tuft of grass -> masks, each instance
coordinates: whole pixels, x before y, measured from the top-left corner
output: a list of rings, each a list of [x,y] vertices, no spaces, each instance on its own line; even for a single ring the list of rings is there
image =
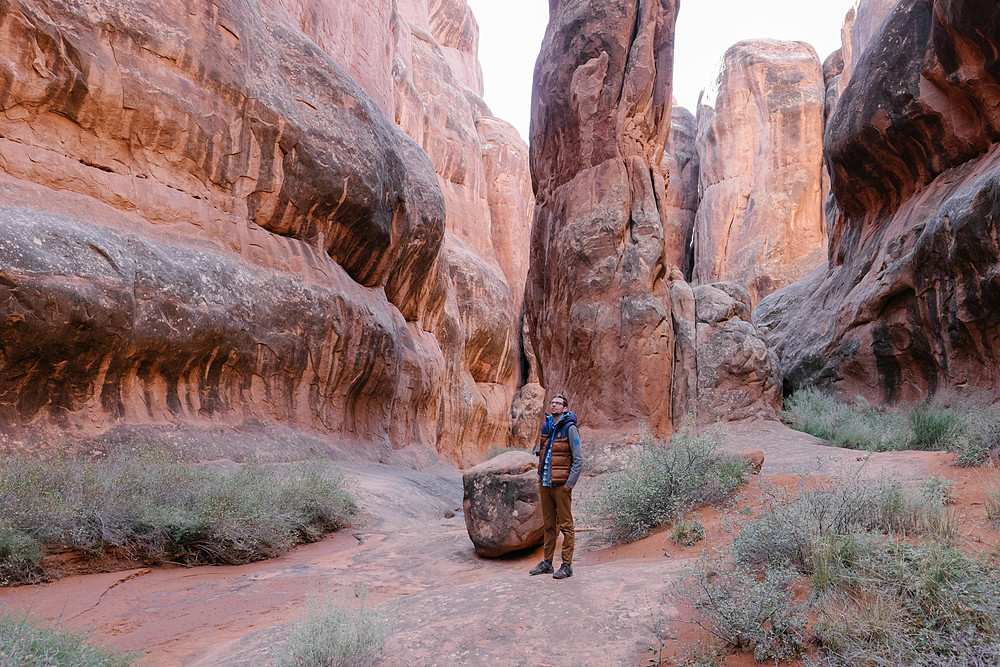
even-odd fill
[[[367,591],[363,586],[355,591],[353,600],[346,596],[327,596],[323,598],[310,598],[303,618],[292,626],[289,633],[290,654],[277,659],[278,667],[367,667],[380,661],[385,641],[391,630],[394,622],[391,616],[380,607],[372,607],[367,604]]]
[[[705,538],[705,526],[698,520],[681,519],[674,524],[670,531],[671,537],[675,543],[681,546],[692,546]]]
[[[987,517],[994,525],[1000,524],[1000,476],[994,476],[991,481],[987,482],[984,487],[986,495],[985,501],[985,505]]]
[[[24,616],[0,612],[0,664],[24,667],[41,667],[53,665],[64,665],[76,667],[127,667],[135,664],[139,657],[137,653],[117,653],[105,648],[88,644],[86,636],[59,628],[51,629],[30,620]]]
[[[622,469],[608,476],[598,491],[595,510],[608,519],[612,541],[627,542],[642,538],[659,526],[676,520],[685,512],[697,506],[722,500],[741,486],[748,472],[749,462],[743,457],[733,456],[718,450],[718,440],[725,436],[717,432],[697,436],[689,426],[674,435],[668,447],[652,438],[645,439],[636,453]]]
[[[821,591],[817,606],[819,617],[815,630],[826,664],[838,667],[874,667],[880,665],[979,665],[996,664],[997,649],[1000,645],[1000,572],[962,554],[952,545],[935,540],[915,546],[890,541],[873,544],[864,557],[843,566],[848,576],[839,577]],[[993,662],[984,659],[991,655]]]
[[[786,400],[782,419],[793,428],[809,433],[842,447],[872,451],[909,450],[947,450],[959,452],[958,464],[964,466],[980,465],[993,453],[1000,451],[1000,404],[990,405],[982,397],[965,399],[943,394],[921,402],[889,408],[874,407],[858,396],[854,404],[843,403],[813,387],[797,392]]]
[[[317,460],[284,466],[245,465],[226,471],[179,463],[153,451],[120,451],[106,460],[90,462],[11,459],[0,462],[0,506],[12,508],[0,521],[0,578],[4,584],[34,583],[45,578],[42,556],[46,548],[69,548],[97,554],[113,550],[135,560],[175,560],[190,563],[245,563],[282,554],[298,543],[317,540],[325,533],[345,527],[357,510],[343,478],[330,462]]]

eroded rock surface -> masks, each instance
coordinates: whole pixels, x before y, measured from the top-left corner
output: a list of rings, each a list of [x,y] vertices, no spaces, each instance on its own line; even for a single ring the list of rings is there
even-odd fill
[[[0,226],[0,295],[6,315],[0,326],[0,417],[5,445],[98,434],[134,424],[247,428],[264,422],[306,428],[354,443],[376,455],[416,443],[457,462],[474,459],[487,445],[505,442],[518,368],[521,258],[496,248],[526,237],[526,148],[513,132],[477,129],[495,124],[478,95],[475,22],[464,2],[318,3],[306,0],[226,1],[195,8],[168,3],[17,0],[0,5]]]
[[[536,546],[540,543],[543,535],[543,524],[538,485],[537,458],[526,452],[507,452],[469,469],[463,476],[464,499],[463,504],[467,529],[477,553],[490,558]]]
[[[902,0],[893,7],[861,53],[855,53],[851,78],[828,125],[824,149],[832,172],[836,214],[831,222],[829,266],[762,302],[753,316],[779,350],[788,390],[818,382],[875,400],[918,399],[943,387],[960,386],[997,394],[1000,324],[996,312],[999,285],[1000,142],[1000,18],[993,3],[977,0]]]
[[[827,247],[822,202],[822,144],[826,88],[822,69],[815,51],[806,43],[755,40],[739,43],[726,51],[717,97],[704,103],[699,111],[697,146],[699,158],[701,197],[695,222],[694,279],[699,282],[734,281],[746,287],[754,304],[773,291],[803,277],[823,261]]]
[[[590,0],[569,0],[553,5],[535,74],[531,151],[532,176],[537,196],[526,299],[527,328],[539,366],[540,383],[548,390],[564,392],[590,427],[607,428],[639,420],[669,430],[671,417],[670,379],[673,367],[673,335],[664,247],[683,247],[682,238],[665,238],[663,208],[665,180],[662,162],[670,125],[673,30],[677,1],[603,3]]]
[[[665,238],[678,239],[680,244],[665,246],[665,262],[667,266],[679,267],[686,278],[691,280],[694,258],[693,240],[695,220],[699,202],[699,183],[700,164],[696,146],[697,120],[687,109],[674,105],[671,115],[671,125],[664,160],[666,171],[669,175],[665,197]]]

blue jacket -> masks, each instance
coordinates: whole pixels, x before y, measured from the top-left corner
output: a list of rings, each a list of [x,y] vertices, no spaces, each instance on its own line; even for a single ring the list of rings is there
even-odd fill
[[[579,433],[576,423],[578,419],[573,411],[566,411],[555,424],[552,415],[547,414],[542,427],[538,454],[541,458],[539,462],[539,481],[547,486],[551,486],[552,461],[553,451],[553,443],[557,441],[563,441],[561,450],[557,452],[557,456],[561,454],[564,461],[566,442],[568,442],[571,462],[567,479],[565,483],[566,487],[572,489],[578,480],[582,469],[583,459]]]

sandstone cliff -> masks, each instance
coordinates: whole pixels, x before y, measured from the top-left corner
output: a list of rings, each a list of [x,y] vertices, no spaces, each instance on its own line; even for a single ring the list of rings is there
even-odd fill
[[[518,379],[520,286],[526,258],[508,250],[527,235],[527,149],[509,126],[491,118],[480,97],[475,21],[464,2],[321,3],[308,0],[225,1],[197,7],[181,3],[13,0],[0,4],[0,277],[0,444],[10,447],[107,437],[126,426],[194,428],[189,447],[194,455],[223,428],[246,434],[246,447],[275,442],[250,436],[277,428],[308,429],[323,444],[344,443],[374,454],[416,443],[460,463],[508,437],[510,401]]]
[[[832,385],[873,400],[917,399],[944,387],[979,388],[998,396],[1000,331],[996,308],[1000,270],[997,221],[1000,209],[1000,19],[994,3],[983,0],[899,0],[881,21],[865,21],[867,1],[859,5],[855,35],[862,24],[875,27],[862,50],[853,49],[850,79],[825,130],[825,154],[832,178],[834,215],[830,223],[829,262],[806,279],[762,301],[753,318],[770,329],[770,337],[780,353],[788,390],[811,384]]]
[[[825,257],[826,236],[822,203],[822,142],[826,89],[821,65],[814,50],[806,43],[754,40],[736,44],[726,52],[715,98],[703,102],[699,110],[697,145],[700,167],[700,200],[695,221],[693,278],[701,284],[717,280],[737,282],[748,289],[752,302],[810,273]]]
[[[726,399],[715,405],[698,391],[724,391],[725,373],[741,365],[727,353],[738,337],[714,337],[715,327],[739,317],[734,306],[709,321],[699,317],[698,302],[682,275],[686,234],[680,211],[685,210],[684,194],[667,190],[672,178],[676,187],[683,179],[681,140],[668,152],[668,134],[671,124],[671,73],[676,0],[608,2],[593,0],[561,0],[550,5],[550,21],[535,70],[530,155],[536,202],[525,307],[530,343],[537,357],[540,383],[549,393],[564,392],[586,426],[599,429],[632,428],[641,420],[663,435],[689,413],[703,419],[726,418],[737,412]],[[769,366],[759,382],[745,392],[747,411],[774,414],[776,379]],[[719,382],[700,375],[698,362],[717,341]],[[740,361],[765,366],[771,362],[766,353],[752,361],[745,355]],[[760,338],[752,324],[744,320],[747,335]]]

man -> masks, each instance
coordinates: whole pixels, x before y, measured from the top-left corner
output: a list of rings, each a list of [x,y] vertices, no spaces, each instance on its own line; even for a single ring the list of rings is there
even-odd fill
[[[562,579],[572,576],[572,561],[575,534],[571,508],[572,492],[581,472],[583,460],[575,413],[567,410],[569,401],[561,394],[557,394],[550,403],[551,414],[547,414],[542,428],[538,450],[538,476],[544,526],[544,559],[528,573],[532,575],[552,573],[556,539],[560,529],[563,535],[562,564],[552,577]]]

